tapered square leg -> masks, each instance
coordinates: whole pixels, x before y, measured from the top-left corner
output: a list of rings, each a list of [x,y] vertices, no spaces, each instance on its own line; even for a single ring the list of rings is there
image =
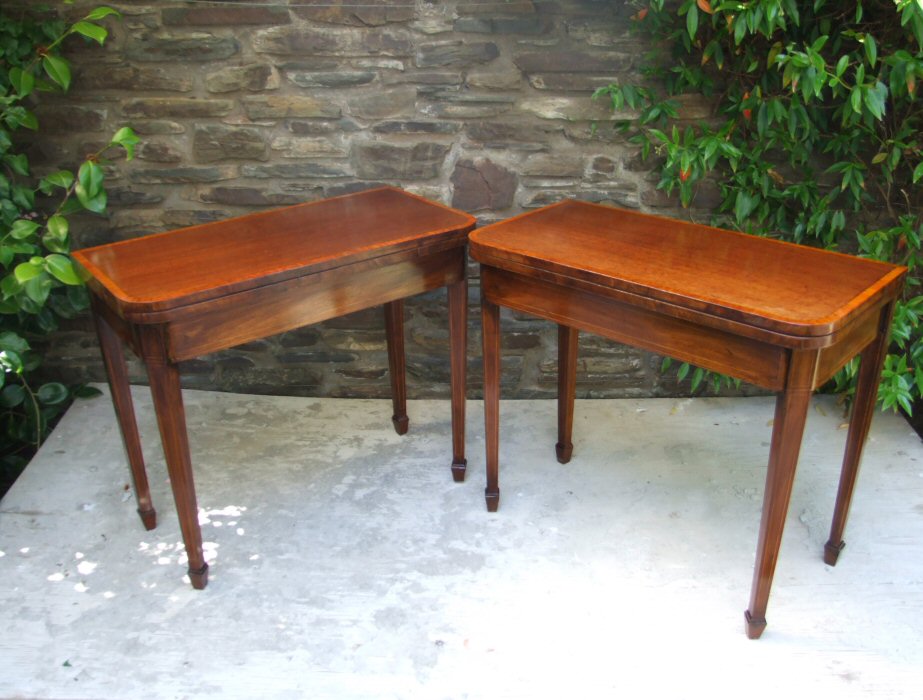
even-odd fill
[[[555,447],[557,460],[563,464],[569,463],[573,451],[572,434],[576,381],[576,363],[578,336],[577,329],[558,324],[558,440]]]
[[[499,332],[499,307],[482,296],[481,304],[482,318],[483,362],[484,385],[483,390],[484,402],[487,486],[484,492],[488,511],[494,512],[498,509],[500,496],[498,480],[499,430],[500,341]]]
[[[791,351],[785,389],[777,398],[759,534],[749,610],[746,611],[746,631],[749,638],[758,639],[766,626],[766,611],[776,564],[778,557],[808,409],[811,400],[817,353],[812,351]]]
[[[467,340],[467,303],[468,285],[464,275],[460,281],[448,286],[448,304],[450,347],[451,420],[452,428],[452,449],[453,453],[451,469],[454,482],[463,482],[465,477],[467,462],[465,455]]]
[[[406,408],[406,372],[404,338],[404,309],[403,300],[384,303],[384,312],[393,408],[392,421],[397,434],[402,435],[408,431],[409,423]]]
[[[153,530],[156,526],[156,512],[153,506],[134,410],[123,347],[121,340],[107,319],[107,311],[96,298],[91,297],[93,315],[114,408],[128,459],[137,503],[137,510],[146,530]]]
[[[858,473],[863,448],[868,435],[876,405],[881,372],[889,342],[893,305],[889,305],[881,311],[878,337],[861,353],[859,373],[853,403],[839,485],[829,539],[825,545],[823,559],[830,566],[836,565],[840,552],[846,547],[843,537]]]
[[[186,427],[185,415],[177,366],[168,359],[160,327],[148,326],[140,330],[142,350],[147,367],[153,401],[160,431],[165,458],[188,559],[188,574],[195,589],[203,589],[207,584],[208,566],[204,558],[196,497]]]

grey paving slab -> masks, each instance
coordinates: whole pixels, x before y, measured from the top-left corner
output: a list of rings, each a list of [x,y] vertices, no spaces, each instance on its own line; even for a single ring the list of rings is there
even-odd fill
[[[505,401],[501,407],[501,508],[495,515],[485,512],[481,402],[469,402],[469,476],[464,485],[451,482],[448,401],[410,401],[411,431],[400,438],[391,429],[389,401],[314,399],[185,392],[203,535],[212,569],[207,590],[195,591],[185,582],[183,550],[147,389],[134,388],[159,526],[147,533],[136,514],[117,428],[107,396],[76,403],[0,506],[0,698],[82,699],[159,698],[371,698],[752,697],[920,698],[923,691],[923,445],[901,418],[876,416],[840,562],[831,568],[820,559],[832,509],[845,433],[842,413],[830,397],[817,398],[811,411],[764,636],[752,642],[743,634],[771,428],[772,398],[578,401],[574,458],[566,467],[554,461],[555,402]]]

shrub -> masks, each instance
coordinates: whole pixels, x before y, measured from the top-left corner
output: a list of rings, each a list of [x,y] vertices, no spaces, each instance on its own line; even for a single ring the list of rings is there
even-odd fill
[[[923,80],[923,4],[918,0],[811,1],[781,0],[685,0],[678,2],[635,2],[634,27],[650,36],[659,50],[646,61],[644,84],[617,83],[596,91],[595,97],[609,99],[614,110],[633,110],[634,118],[616,122],[645,157],[660,156],[660,189],[676,194],[687,207],[702,184],[713,180],[721,190],[721,203],[711,222],[751,233],[847,252],[908,266],[908,282],[897,306],[878,399],[884,409],[911,411],[913,402],[923,397],[923,336],[921,329],[920,254],[922,230],[920,181],[923,176],[920,134],[923,123],[916,81]],[[680,127],[678,94],[696,92],[715,97],[714,120]],[[857,370],[855,359],[834,378],[834,388],[851,394]],[[697,369],[691,371],[693,391],[705,380],[717,387],[732,380]],[[690,366],[680,366],[681,379],[689,375]]]
[[[12,482],[47,435],[52,421],[63,411],[73,396],[89,393],[84,389],[50,381],[37,386],[36,373],[42,358],[31,348],[36,339],[56,330],[60,318],[71,318],[87,309],[88,301],[83,282],[70,257],[68,216],[84,210],[102,215],[106,209],[106,192],[103,186],[103,156],[110,147],[121,146],[130,158],[137,139],[129,128],[119,130],[104,149],[88,156],[75,173],[65,169],[52,170],[39,177],[34,173],[16,133],[23,129],[38,133],[41,126],[32,109],[40,92],[68,91],[71,80],[70,65],[59,53],[67,38],[79,36],[102,45],[108,34],[100,20],[119,14],[109,7],[98,7],[70,25],[45,8],[18,8],[0,8],[0,370],[0,485]]]

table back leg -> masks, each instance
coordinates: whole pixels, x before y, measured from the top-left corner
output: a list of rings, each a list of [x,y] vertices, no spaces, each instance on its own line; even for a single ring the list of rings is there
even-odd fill
[[[845,546],[843,536],[856,481],[863,447],[867,438],[877,401],[879,382],[890,339],[890,327],[894,306],[893,303],[882,310],[878,337],[860,354],[860,367],[846,442],[845,452],[829,539],[824,548],[824,562],[832,566],[836,564],[840,553]]]
[[[468,287],[467,280],[463,277],[460,281],[449,285],[447,289],[449,322],[452,443],[453,454],[451,468],[454,482],[463,482],[465,477],[467,462],[465,455],[465,433],[467,349],[467,305]]]
[[[114,408],[130,467],[137,503],[137,511],[146,530],[153,530],[156,526],[156,512],[153,506],[133,404],[124,353],[121,340],[109,324],[94,298],[93,305],[93,315]]]
[[[767,625],[765,616],[771,587],[779,552],[807,414],[811,399],[817,356],[816,351],[791,351],[785,390],[777,397],[762,513],[751,594],[750,605],[746,613],[746,631],[749,638],[758,639]]]
[[[482,291],[481,305],[482,319],[483,368],[483,387],[485,426],[486,462],[487,484],[485,491],[485,498],[488,511],[493,513],[498,509],[500,496],[498,481],[499,431],[500,358],[499,307],[486,299]]]
[[[558,328],[558,441],[555,447],[558,463],[565,464],[570,461],[573,449],[572,434],[576,381],[576,364],[578,337],[578,330],[559,323]]]
[[[397,434],[402,435],[408,431],[409,423],[406,408],[406,372],[404,338],[404,310],[403,299],[384,303],[384,314],[392,395],[393,411],[392,421]]]
[[[178,367],[167,358],[164,340],[158,326],[147,326],[139,330],[139,337],[150,381],[150,387],[161,436],[163,449],[188,559],[188,574],[194,588],[203,589],[207,584],[208,566],[204,558],[198,512]]]

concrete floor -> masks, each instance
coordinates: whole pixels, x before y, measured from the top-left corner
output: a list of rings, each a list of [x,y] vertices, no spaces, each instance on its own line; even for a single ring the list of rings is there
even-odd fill
[[[410,402],[411,432],[402,438],[393,433],[388,401],[276,398],[189,391],[185,394],[204,536],[212,569],[208,589],[194,592],[184,581],[184,555],[147,389],[134,388],[160,525],[146,533],[134,511],[122,449],[108,397],[79,401],[0,505],[0,697],[73,699],[170,698],[479,698],[710,697],[921,698],[923,688],[923,445],[901,418],[876,416],[840,562],[835,569],[822,563],[845,432],[841,413],[829,398],[817,398],[810,416],[764,636],[749,642],[744,629],[772,417],[772,398],[577,402],[574,461],[563,467],[554,460],[555,403],[548,401],[503,402],[501,413],[501,508],[486,514],[483,499],[483,428],[480,402],[469,402],[469,475],[465,485],[451,482],[448,402]]]

